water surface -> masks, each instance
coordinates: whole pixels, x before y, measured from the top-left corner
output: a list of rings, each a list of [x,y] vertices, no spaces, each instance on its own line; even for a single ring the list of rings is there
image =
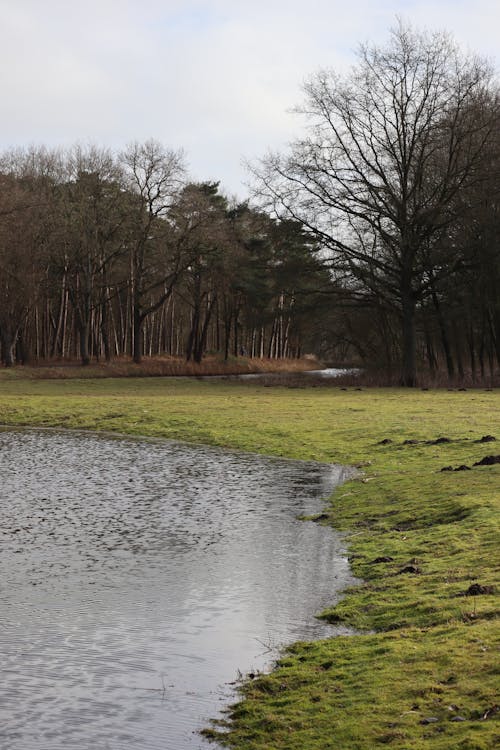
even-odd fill
[[[283,371],[272,372],[242,373],[237,375],[213,376],[204,376],[200,379],[238,379],[240,380],[267,379],[271,378],[280,379],[288,375],[296,377],[312,375],[313,376],[320,376],[326,379],[340,377],[344,375],[355,374],[360,370],[356,368],[333,368],[329,367],[315,370]]]
[[[298,514],[319,510],[344,471],[339,467],[282,460],[171,443],[95,436],[90,434],[6,430],[0,433],[0,664],[0,745],[3,750],[181,750],[206,747],[197,731],[224,707],[238,671],[258,670],[268,664],[276,647],[294,640],[330,635],[336,631],[314,619],[314,613],[333,601],[338,590],[351,580],[340,539],[325,527],[295,520]]]

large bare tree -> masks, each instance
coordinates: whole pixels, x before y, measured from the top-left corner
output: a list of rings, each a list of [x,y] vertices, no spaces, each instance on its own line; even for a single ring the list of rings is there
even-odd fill
[[[487,176],[486,147],[498,127],[498,97],[490,64],[476,56],[462,54],[446,33],[421,33],[400,23],[393,31],[386,46],[361,45],[357,63],[344,77],[327,70],[316,74],[305,87],[306,102],[298,111],[307,117],[306,135],[294,143],[287,155],[270,154],[255,170],[258,178],[256,193],[281,217],[292,217],[302,222],[326,247],[333,267],[356,278],[361,295],[364,289],[398,314],[401,322],[401,384],[414,387],[416,380],[415,311],[444,275],[451,276],[462,262],[449,238],[450,229],[464,210],[463,194]]]
[[[169,241],[169,230],[167,215],[183,184],[185,172],[183,152],[166,148],[154,139],[142,143],[133,142],[121,155],[120,159],[125,175],[125,186],[135,198],[131,208],[130,263],[133,328],[132,348],[134,362],[140,363],[143,352],[143,328],[145,320],[163,305],[170,296],[181,270],[181,256]]]

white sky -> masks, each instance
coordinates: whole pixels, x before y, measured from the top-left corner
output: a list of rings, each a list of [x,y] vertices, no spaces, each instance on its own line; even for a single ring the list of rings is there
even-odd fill
[[[358,43],[365,41],[383,42],[398,16],[420,28],[450,31],[465,49],[476,51],[499,63],[500,0],[234,0],[0,0],[0,70],[1,92],[0,148],[27,144],[68,145],[79,140],[119,148],[130,141],[154,137],[170,147],[185,149],[194,180],[220,179],[224,191],[244,197],[247,176],[241,160],[262,156],[269,148],[281,148],[298,132],[299,122],[288,110],[302,100],[301,83],[321,66],[343,70],[352,63]]]

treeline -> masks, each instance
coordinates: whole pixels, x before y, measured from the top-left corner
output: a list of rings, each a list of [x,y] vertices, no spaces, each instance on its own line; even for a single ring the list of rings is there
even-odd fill
[[[222,357],[295,357],[312,352],[330,362],[356,364],[381,371],[406,386],[414,386],[421,373],[475,381],[498,372],[500,357],[500,103],[498,80],[488,62],[460,52],[446,34],[421,34],[400,24],[385,47],[360,47],[358,63],[343,79],[326,70],[309,81],[303,111],[309,119],[304,136],[285,154],[271,154],[255,168],[254,203],[229,201],[216,183],[192,183],[187,176],[182,155],[154,141],[133,144],[119,154],[96,147],[51,151],[42,147],[9,151],[0,155],[0,342],[2,363],[55,360],[131,358],[167,354],[198,362],[209,352]]]
[[[470,184],[454,198],[454,203],[445,207],[448,215],[438,220],[443,226],[436,234],[436,242],[425,241],[415,251],[411,267],[414,311],[414,352],[416,372],[438,380],[477,382],[498,375],[500,367],[500,118],[497,111],[495,119],[498,125],[481,157],[481,171],[475,172]],[[336,360],[342,350],[347,361],[360,362],[386,375],[395,383],[401,374],[405,332],[402,326],[402,307],[397,275],[404,270],[404,258],[383,251],[375,258],[378,249],[375,241],[372,247],[359,247],[357,263],[338,257],[330,263],[332,283],[331,302],[320,327],[322,343],[318,352],[325,358]],[[387,260],[392,264],[393,274],[380,271]]]
[[[214,183],[193,184],[187,180],[181,153],[168,150],[155,141],[132,145],[120,155],[94,146],[53,152],[43,148],[8,151],[0,158],[0,334],[2,362],[6,365],[44,360],[81,360],[82,364],[129,355],[138,363],[143,356],[168,354],[199,362],[208,351],[227,357],[242,355],[277,358],[301,356],[304,330],[311,325],[318,290],[330,280],[318,257],[316,244],[297,221],[277,221],[243,203],[229,202]]]
[[[281,358],[313,353],[328,361],[362,365],[398,376],[402,346],[400,315],[381,288],[380,294],[367,283],[366,268],[332,259],[317,233],[293,217],[277,219],[247,203],[230,202],[215,183],[192,183],[187,179],[182,155],[152,141],[133,145],[121,154],[93,146],[51,151],[45,148],[12,150],[0,156],[0,353],[4,365],[49,361],[105,361],[126,356],[139,363],[144,356],[169,355],[199,362],[209,352],[227,359],[239,356]],[[443,265],[434,276],[431,264],[426,271],[430,292],[416,307],[416,349],[419,370],[475,379],[493,373],[500,363],[500,206],[494,177],[479,185],[472,213],[470,207],[459,215],[442,248]]]

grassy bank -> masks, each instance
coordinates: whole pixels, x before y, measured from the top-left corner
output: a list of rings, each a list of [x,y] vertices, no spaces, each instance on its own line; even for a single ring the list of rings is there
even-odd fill
[[[247,750],[325,750],[368,750],[386,744],[394,748],[482,750],[495,747],[499,739],[495,665],[498,659],[498,629],[496,625],[500,488],[500,465],[472,466],[485,456],[500,454],[500,399],[498,391],[424,391],[261,388],[258,384],[175,380],[71,380],[55,381],[13,379],[0,381],[0,422],[13,425],[65,426],[180,439],[298,458],[363,465],[364,475],[342,486],[332,499],[327,516],[320,521],[347,531],[352,568],[366,583],[351,590],[323,616],[363,629],[368,634],[294,645],[283,657],[277,671],[248,682],[243,689],[244,700],[232,711],[229,733],[218,737],[230,746]],[[463,464],[473,468],[460,471],[440,471]],[[497,442],[477,442],[487,434],[499,438]]]

